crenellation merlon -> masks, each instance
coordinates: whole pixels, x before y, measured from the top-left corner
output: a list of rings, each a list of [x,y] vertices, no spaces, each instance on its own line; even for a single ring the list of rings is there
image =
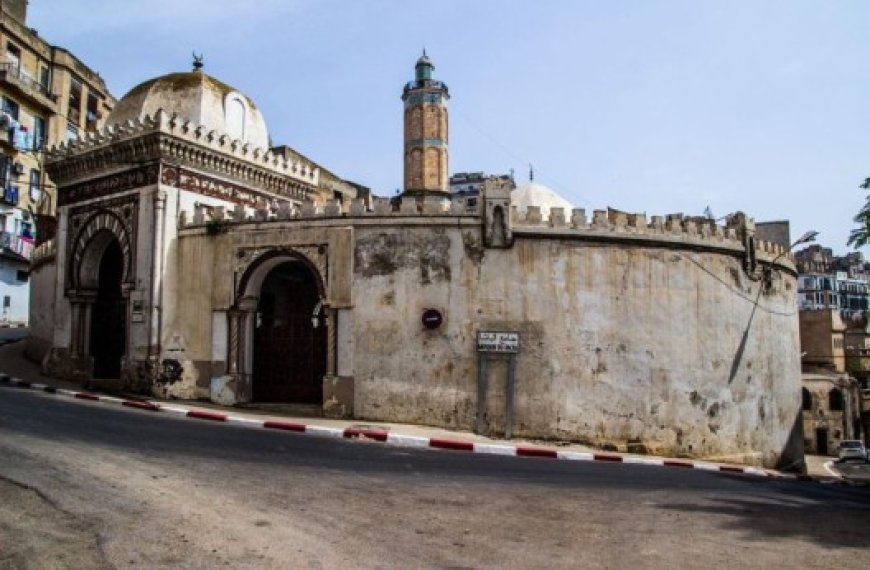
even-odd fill
[[[564,208],[559,207],[551,208],[549,219],[549,225],[552,227],[566,227],[566,222]]]
[[[576,229],[582,229],[587,227],[587,221],[585,209],[573,209],[572,211],[571,226]],[[513,209],[516,210],[515,206]]]

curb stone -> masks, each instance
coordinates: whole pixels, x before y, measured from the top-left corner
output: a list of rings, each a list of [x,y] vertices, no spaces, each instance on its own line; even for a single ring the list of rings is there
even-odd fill
[[[739,474],[770,478],[825,483],[841,483],[841,481],[818,478],[807,475],[796,475],[756,467],[700,461],[624,455],[618,453],[566,451],[536,446],[494,444],[441,438],[403,435],[381,430],[352,427],[342,429],[288,421],[251,419],[243,416],[151,401],[127,399],[54,387],[44,384],[31,382],[0,373],[0,384],[7,384],[18,388],[35,390],[59,396],[117,405],[148,411],[167,413],[187,418],[235,425],[250,428],[293,432],[317,436],[380,442],[398,447],[431,448],[494,455],[544,458],[571,461],[585,461],[632,464]]]

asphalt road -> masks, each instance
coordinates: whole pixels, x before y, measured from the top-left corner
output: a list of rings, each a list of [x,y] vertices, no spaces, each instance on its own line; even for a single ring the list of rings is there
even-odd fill
[[[30,329],[24,328],[0,328],[0,346],[13,342],[16,342],[27,337]]]
[[[774,567],[865,568],[870,564],[870,488],[776,480],[731,474],[619,464],[562,462],[544,459],[485,456],[434,450],[414,450],[211,423],[52,397],[42,393],[0,386],[0,479],[0,541],[0,567],[46,567],[43,557],[63,552],[62,567],[307,568],[645,568]]]
[[[834,461],[833,468],[848,480],[851,481],[866,484],[870,484],[870,461],[846,460],[848,461]]]

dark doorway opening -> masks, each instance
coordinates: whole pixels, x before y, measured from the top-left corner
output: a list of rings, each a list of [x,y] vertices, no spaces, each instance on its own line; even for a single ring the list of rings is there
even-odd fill
[[[828,430],[825,428],[816,428],[816,441],[817,453],[820,455],[828,455]]]
[[[302,262],[290,261],[277,266],[264,278],[255,319],[252,394],[254,401],[322,404],[323,379],[327,366],[327,328],[321,303],[318,282],[313,272]]]
[[[126,302],[122,295],[123,255],[118,240],[112,239],[107,246],[100,261],[98,272],[98,287],[96,299],[92,309],[89,345],[90,353],[93,358],[93,379],[120,379],[121,361],[125,353],[126,338],[125,331]]]

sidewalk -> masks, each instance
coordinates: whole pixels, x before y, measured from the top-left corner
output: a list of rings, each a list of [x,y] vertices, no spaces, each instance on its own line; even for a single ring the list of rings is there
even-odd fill
[[[833,457],[814,455],[805,455],[805,460],[807,468],[807,474],[811,476],[822,477],[833,477],[832,473],[825,467],[825,464],[833,461],[837,458]]]
[[[583,445],[560,442],[518,439],[506,440],[482,436],[471,432],[410,424],[334,419],[294,413],[284,406],[278,411],[274,406],[226,408],[208,402],[192,401],[128,398],[86,392],[80,384],[42,376],[38,366],[23,356],[24,341],[0,347],[0,382],[49,392],[64,396],[167,413],[195,419],[229,423],[246,427],[291,431],[323,436],[371,440],[399,446],[447,449],[487,454],[542,457],[567,460],[612,462],[644,465],[695,469],[790,479],[811,479],[810,477],[787,474],[756,467],[707,461],[604,452]],[[814,465],[812,473],[815,478],[831,480],[835,479],[819,463],[818,470]]]
[[[409,424],[325,418],[308,414],[294,413],[286,409],[292,406],[281,406],[282,410],[273,409],[280,406],[264,406],[259,408],[254,405],[229,408],[200,400],[164,400],[152,397],[147,400],[163,405],[203,410],[240,417],[256,421],[316,426],[341,430],[352,428],[377,432],[400,433],[408,436],[467,441],[473,443],[496,444],[518,444],[558,446],[560,450],[580,452],[591,452],[596,451],[589,447],[575,444],[569,445],[551,442],[535,442],[521,439],[507,440],[489,438],[470,432]],[[24,342],[17,342],[0,348],[0,373],[27,381],[73,392],[85,390],[81,384],[48,377],[41,374],[39,366],[25,358],[23,354]],[[139,396],[134,399],[145,399]]]

